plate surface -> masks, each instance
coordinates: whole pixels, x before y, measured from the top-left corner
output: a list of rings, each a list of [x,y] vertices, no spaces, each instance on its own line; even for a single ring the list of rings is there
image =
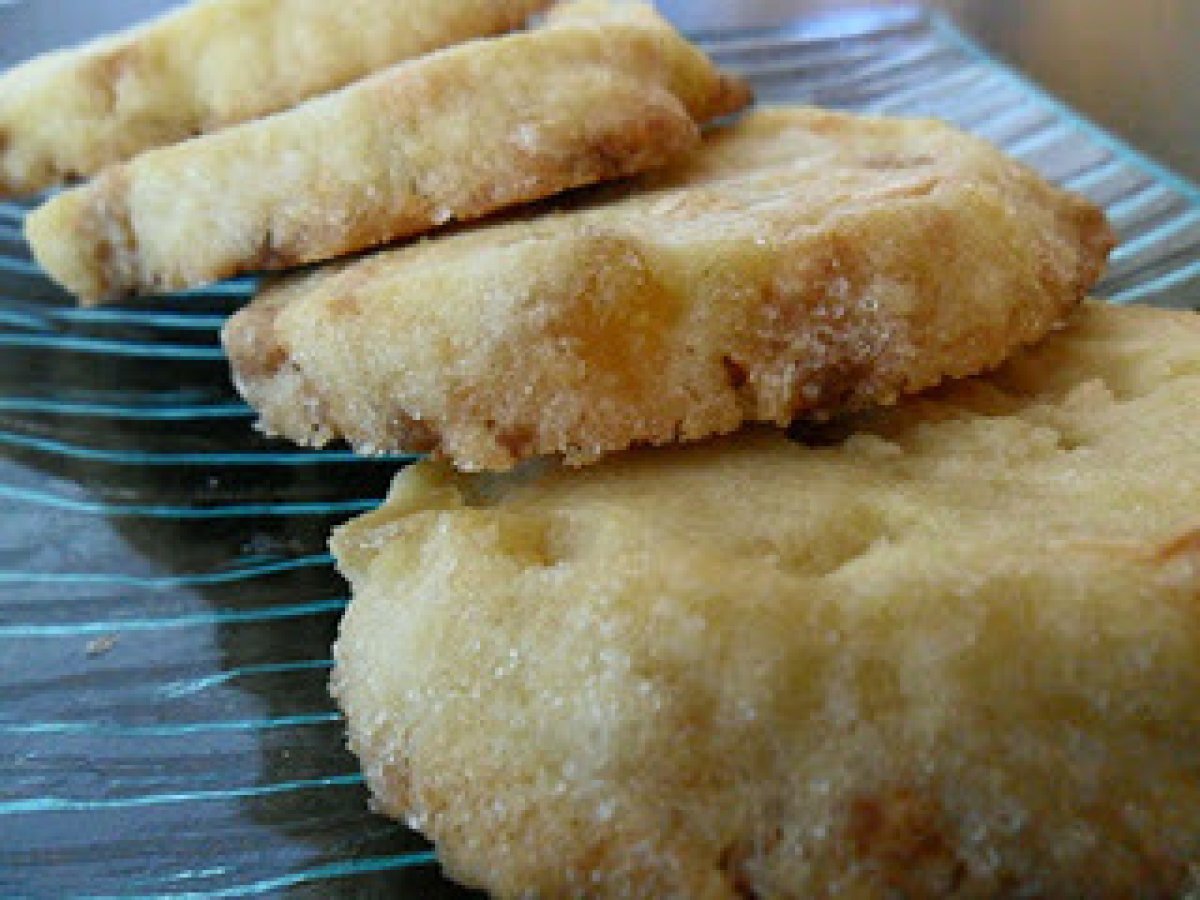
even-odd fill
[[[379,501],[400,460],[363,461],[342,452],[313,453],[265,440],[251,431],[252,414],[233,394],[216,336],[221,322],[248,297],[249,281],[127,307],[79,310],[37,270],[20,235],[24,207],[0,204],[0,758],[0,896],[468,896],[440,879],[434,856],[420,836],[368,812],[362,778],[342,742],[342,723],[326,693],[330,647],[346,594],[324,548],[331,526]],[[721,63],[750,75],[764,103],[807,102],[865,111],[939,116],[966,127],[1105,206],[1124,239],[1100,292],[1116,301],[1200,307],[1200,192],[1092,126],[971,46],[941,18],[894,9],[815,18],[787,28],[696,35]]]

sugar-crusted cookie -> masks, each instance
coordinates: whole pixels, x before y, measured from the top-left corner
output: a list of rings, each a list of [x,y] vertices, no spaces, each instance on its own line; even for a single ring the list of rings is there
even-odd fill
[[[716,134],[687,159],[625,187],[602,190],[581,207],[493,225],[386,252],[270,287],[226,328],[225,341],[240,389],[259,412],[264,430],[314,445],[342,436],[361,451],[433,451],[465,469],[504,469],[529,456],[555,455],[580,464],[637,444],[661,444],[733,431],[745,422],[789,423],[797,415],[821,415],[873,405],[996,365],[1017,347],[1039,338],[1066,315],[1098,277],[1113,239],[1102,214],[1083,199],[1051,186],[986,143],[934,121],[865,118],[805,108],[761,111]]]
[[[503,896],[803,897],[1184,896],[1200,855],[1200,467],[1200,316],[1088,304],[1067,328],[987,377],[966,380],[852,422],[806,447],[761,430],[695,446],[639,451],[578,472],[544,467],[509,476],[456,476],[446,465],[423,463],[400,475],[384,507],[342,528],[333,546],[354,593],[336,650],[335,692],[346,712],[351,738],[379,807],[430,834],[450,875]]]
[[[54,279],[87,301],[191,287],[243,272],[278,269],[325,260],[572,188],[661,166],[699,142],[699,123],[738,110],[751,99],[746,84],[721,72],[647,5],[580,0],[553,10],[544,28],[468,43],[412,60],[282,114],[145,154],[55,198],[29,217],[26,231],[37,259]]]

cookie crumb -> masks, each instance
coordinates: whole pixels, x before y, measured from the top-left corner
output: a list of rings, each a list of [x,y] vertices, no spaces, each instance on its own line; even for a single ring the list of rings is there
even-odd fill
[[[89,658],[93,658],[105,655],[111,651],[116,645],[118,641],[118,637],[114,635],[106,635],[89,641],[86,647],[86,654]]]

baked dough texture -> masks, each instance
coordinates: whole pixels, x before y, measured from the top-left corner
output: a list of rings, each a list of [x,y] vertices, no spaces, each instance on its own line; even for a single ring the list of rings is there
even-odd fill
[[[499,33],[521,26],[531,14],[550,5],[546,0],[200,0],[146,25],[72,49],[44,55],[0,75],[0,197],[30,193],[96,172],[143,151],[288,108],[308,98],[336,89],[380,68],[472,38]]]
[[[1087,304],[1068,326],[989,376],[956,383],[795,444],[777,432],[751,432],[697,446],[639,451],[579,472],[536,466],[508,476],[455,475],[445,464],[423,463],[400,474],[384,507],[340,529],[332,544],[354,594],[337,646],[333,684],[378,807],[429,834],[451,876],[500,896],[779,897],[1178,897],[1195,888],[1200,849],[1200,390],[1200,316]]]
[[[699,123],[736,111],[751,100],[747,85],[723,73],[646,4],[580,0],[552,10],[544,27],[512,35],[475,41],[412,60],[278,115],[145,154],[55,198],[28,218],[27,233],[36,257],[53,278],[86,301],[193,287],[242,272],[279,269],[329,259],[566,190],[663,165],[700,142]]]
[[[1016,347],[1041,337],[1073,307],[1102,271],[1113,238],[1102,213],[1078,196],[1061,191],[980,140],[933,121],[866,118],[802,108],[762,110],[715,134],[685,160],[624,187],[602,189],[576,209],[499,223],[385,252],[272,286],[227,326],[224,338],[239,389],[257,410],[265,431],[317,446],[342,436],[361,452],[432,451],[465,469],[503,470],[528,457],[554,454],[578,465],[636,444],[661,444],[734,431],[744,422],[788,423],[798,414],[821,415],[876,404],[996,365]]]

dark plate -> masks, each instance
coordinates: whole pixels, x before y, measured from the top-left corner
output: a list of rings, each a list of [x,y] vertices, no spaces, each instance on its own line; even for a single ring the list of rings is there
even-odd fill
[[[330,527],[379,499],[399,461],[361,461],[339,452],[313,453],[261,439],[230,386],[216,334],[224,317],[247,298],[247,282],[124,308],[80,310],[36,269],[21,236],[22,207],[0,204],[0,739],[0,895],[236,897],[275,894],[432,897],[463,893],[442,881],[428,845],[405,828],[371,814],[355,762],[343,748],[341,721],[326,693],[330,646],[346,594],[324,549]],[[803,101],[859,110],[940,116],[976,132],[1107,207],[1124,240],[1100,292],[1118,302],[1140,301],[1187,308],[1200,305],[1200,192],[1091,125],[979,51],[942,19],[895,9],[824,17],[784,28],[699,35],[720,62],[750,75],[764,103]]]

